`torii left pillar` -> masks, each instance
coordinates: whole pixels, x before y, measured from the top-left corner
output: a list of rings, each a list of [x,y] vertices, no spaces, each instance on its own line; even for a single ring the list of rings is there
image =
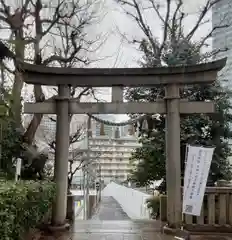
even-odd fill
[[[65,226],[67,203],[68,173],[68,168],[69,146],[69,107],[70,91],[70,87],[66,85],[58,85],[58,97],[54,100],[56,100],[56,110],[57,118],[56,133],[55,164],[54,171],[54,175],[56,186],[56,195],[53,207],[52,216],[52,226]]]

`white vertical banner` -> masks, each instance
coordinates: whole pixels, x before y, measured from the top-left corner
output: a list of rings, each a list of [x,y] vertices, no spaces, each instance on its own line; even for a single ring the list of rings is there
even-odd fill
[[[207,181],[210,167],[212,160],[214,149],[213,147],[208,148],[204,147],[188,146],[187,161],[185,167],[184,183],[183,198],[183,208],[182,212],[185,214],[200,216],[202,204],[203,202],[205,191]]]

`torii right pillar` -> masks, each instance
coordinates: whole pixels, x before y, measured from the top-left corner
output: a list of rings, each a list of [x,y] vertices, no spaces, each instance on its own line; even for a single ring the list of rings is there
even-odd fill
[[[180,104],[179,85],[175,84],[167,85],[165,89],[165,97],[167,110],[166,121],[166,172],[167,194],[167,219],[170,227],[175,228],[179,228],[181,224],[182,217],[181,216],[181,209],[182,205],[181,204],[182,200],[180,188],[181,184],[181,165],[180,156],[181,158],[180,151]]]
[[[180,229],[182,222],[182,204],[181,181],[181,157],[180,148],[181,148],[180,141],[181,143],[180,137],[181,133],[180,114],[187,114],[191,108],[191,103],[186,101],[188,103],[185,108],[180,109],[181,104],[180,94],[179,92],[180,88],[183,84],[173,82],[165,86],[166,115],[166,169],[167,196],[167,217],[168,227],[175,229]],[[217,73],[220,68],[213,69],[213,66],[206,75],[207,68],[203,72],[202,70],[202,75],[195,75],[196,83],[198,78],[205,79],[208,81],[204,83],[212,84],[217,78]],[[203,105],[204,102],[198,102],[199,104],[196,110],[197,113],[209,113],[209,109],[205,109]],[[196,84],[193,80],[191,83],[191,80],[186,78],[185,84]],[[192,75],[188,76],[193,77],[194,72],[192,72]],[[214,106],[211,112],[214,112]]]

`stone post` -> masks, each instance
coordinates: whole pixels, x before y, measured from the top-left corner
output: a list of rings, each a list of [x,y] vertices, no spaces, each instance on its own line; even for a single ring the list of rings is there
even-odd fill
[[[70,90],[69,86],[65,85],[58,85],[58,96],[56,99],[57,103],[57,110],[56,108],[57,115],[56,138],[55,162],[55,167],[54,174],[56,186],[56,197],[54,203],[52,217],[52,226],[60,226],[60,227],[65,225],[67,205],[67,201],[68,171],[68,167],[69,145],[69,106]]]
[[[105,135],[104,124],[102,123],[100,123],[100,135],[103,136]]]
[[[181,223],[181,211],[182,213],[181,204],[181,174],[180,151],[180,113],[179,109],[180,99],[179,90],[179,86],[175,84],[167,85],[165,89],[166,91],[165,96],[167,109],[166,124],[166,171],[167,193],[167,217],[168,223],[170,227],[179,228]]]

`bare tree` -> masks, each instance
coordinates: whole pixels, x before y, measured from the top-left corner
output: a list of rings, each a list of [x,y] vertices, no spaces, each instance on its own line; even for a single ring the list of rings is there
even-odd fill
[[[52,55],[46,58],[46,62],[45,65],[52,64],[62,67],[67,68],[78,66],[82,67],[89,64],[93,61],[97,61],[99,59],[90,59],[86,53],[90,50],[95,51],[100,47],[104,41],[99,41],[99,36],[95,39],[86,39],[85,27],[88,22],[89,25],[94,18],[93,13],[92,13],[87,17],[85,12],[83,12],[84,16],[78,16],[78,20],[74,19],[67,18],[63,19],[63,24],[58,25],[52,29],[51,37],[52,45],[53,46],[52,51],[56,55]],[[71,132],[70,134],[69,145],[71,146],[80,141],[80,139],[84,136],[85,128],[85,118],[81,120],[79,115],[79,125],[76,125],[74,128],[70,127]],[[96,89],[89,88],[71,87],[71,98],[75,99],[78,102],[82,100],[82,98],[87,97],[97,99],[95,95]],[[82,168],[83,161],[76,156],[75,159],[69,159],[69,182],[72,182],[73,177],[78,170]],[[54,152],[55,151],[56,143],[54,133],[52,136],[45,131],[43,137],[51,150]],[[75,121],[74,116],[70,114],[70,126],[72,126]],[[51,91],[53,96],[57,93],[57,89],[52,87]],[[50,121],[56,123],[56,117],[52,116],[54,117],[49,117]],[[74,161],[81,163],[74,168]],[[75,27],[70,23],[77,21],[79,25],[76,24]],[[70,149],[71,153],[73,151]]]
[[[210,47],[210,39],[222,29],[226,32],[227,28],[231,27],[231,18],[226,14],[221,14],[221,19],[212,28],[211,15],[211,11],[216,9],[220,3],[224,4],[225,0],[205,0],[200,2],[199,8],[193,15],[186,11],[186,2],[191,4],[200,1],[168,0],[116,0],[122,7],[126,14],[141,31],[141,35],[130,38],[124,34],[121,36],[130,43],[137,45],[142,54],[140,66],[144,67],[171,66],[195,64],[205,61],[209,61],[218,55],[228,50],[227,46],[224,48],[212,50]],[[195,84],[191,86],[181,86],[180,93],[181,97],[191,100],[210,101],[215,101],[218,116],[220,115],[220,120],[221,124],[218,124],[218,117],[202,114],[198,116],[190,116],[187,118],[181,118],[181,157],[182,171],[184,168],[184,164],[186,143],[193,144],[216,146],[216,150],[214,156],[209,179],[214,182],[222,176],[226,179],[231,179],[231,173],[223,169],[231,169],[228,160],[230,153],[228,142],[230,138],[230,133],[226,136],[225,132],[230,132],[228,126],[230,121],[228,115],[230,115],[230,100],[231,92],[222,86],[220,77],[220,81],[202,86]],[[140,132],[143,138],[142,147],[137,149],[133,156],[134,160],[141,159],[134,172],[134,178],[143,185],[155,180],[165,178],[165,155],[164,151],[165,139],[165,115],[160,115],[158,120],[147,115],[147,123],[148,127],[144,131],[141,126]],[[153,102],[160,98],[164,98],[164,86],[156,86],[152,88],[133,88],[128,89],[126,98],[131,100]],[[155,156],[151,164],[149,166],[150,156]],[[149,142],[153,149],[147,147]],[[159,170],[156,166],[162,166]],[[154,164],[155,159],[158,161]]]
[[[72,189],[71,188],[71,183],[72,185],[73,178],[77,172],[77,171],[82,169],[88,165],[88,163],[86,163],[86,159],[83,156],[81,152],[80,154],[73,159],[70,159],[69,162],[68,179],[68,190]]]
[[[227,14],[222,16],[218,25],[213,27],[210,25],[207,33],[207,24],[211,24],[211,12],[221,0],[206,0],[199,6],[199,10],[193,14],[188,13],[185,9],[186,1],[180,0],[173,1],[169,0],[161,1],[163,0],[115,0],[121,7],[124,13],[132,20],[132,24],[139,28],[141,34],[136,36],[129,36],[119,30],[121,36],[128,44],[134,44],[141,53],[141,58],[139,61],[140,66],[145,67],[170,66],[193,64],[209,60],[215,57],[220,53],[226,52],[229,49],[225,46],[224,48],[218,49],[212,51],[210,44],[210,40],[214,34],[221,29],[228,28],[231,24],[231,19],[229,19]],[[152,99],[150,91],[158,98],[162,98],[164,91],[164,87],[155,87],[151,90],[150,88],[147,89],[147,100]],[[128,88],[126,94],[127,99],[134,95],[136,99],[140,97],[138,89],[146,90],[143,88]],[[202,27],[206,27],[200,37],[196,41],[196,36]],[[190,26],[186,27],[186,22],[191,18],[191,22]],[[148,117],[149,122],[152,123],[151,117]]]
[[[30,0],[16,1],[10,5],[9,1],[0,0],[0,26],[8,31],[10,36],[7,42],[9,46],[13,48],[15,54],[15,58],[37,64],[47,66],[52,65],[66,67],[73,67],[80,63],[82,67],[90,63],[90,59],[87,57],[88,50],[92,51],[100,46],[100,35],[93,40],[88,39],[87,34],[87,27],[100,19],[98,13],[100,1],[96,0],[81,1],[77,0],[64,1],[64,0],[49,1],[45,0]],[[23,86],[23,80],[19,72],[15,68],[5,64],[5,69],[14,76],[12,91],[14,98],[12,105],[15,120],[21,128],[21,97]],[[35,136],[36,131],[42,119],[43,114],[35,114],[32,119],[25,132],[24,138],[27,143],[31,144]],[[92,89],[85,88],[77,90],[72,88],[71,95],[78,101],[83,96],[93,93]],[[34,85],[34,95],[35,101],[47,101],[41,85]],[[17,59],[14,65],[17,65]]]
[[[70,134],[69,141],[69,145],[71,145],[77,142],[81,142],[79,141],[83,140],[85,132],[85,126],[83,125],[81,125],[74,130],[76,131],[74,131]],[[44,139],[47,144],[52,151],[54,152],[56,147],[56,141],[54,137],[55,136],[52,136],[48,138],[47,137],[45,132],[44,137]],[[52,117],[51,120],[51,121],[55,121]]]
[[[68,188],[70,188],[73,178],[78,170],[82,169],[83,165],[84,166],[86,158],[83,157],[83,152],[77,150],[80,150],[77,148],[71,148],[70,151],[70,155],[68,160],[69,162],[68,181]],[[69,140],[69,145],[79,142],[81,143],[84,137],[85,133],[85,127],[82,125],[80,125],[76,130],[76,131],[71,134]],[[50,152],[54,154],[56,146],[56,142],[54,138],[51,140],[50,138],[47,142],[48,146],[49,146]],[[53,119],[50,121],[54,121]],[[44,138],[46,138],[45,135]]]
[[[176,57],[181,58],[180,43],[182,43],[183,49],[187,49],[184,45],[191,41],[195,43],[197,48],[196,51],[200,49],[209,47],[209,40],[218,29],[222,28],[226,28],[230,26],[229,21],[224,21],[227,17],[226,15],[222,17],[221,22],[218,26],[215,26],[202,36],[201,39],[196,42],[194,38],[197,33],[202,26],[210,22],[210,15],[211,11],[221,0],[206,0],[205,4],[201,5],[197,14],[195,14],[196,20],[194,24],[190,28],[186,28],[185,24],[187,19],[192,16],[184,10],[185,4],[183,0],[172,1],[168,0],[163,1],[157,0],[114,0],[121,5],[124,11],[140,29],[143,35],[140,39],[135,38],[130,40],[125,34],[121,34],[124,38],[131,43],[138,44],[140,49],[145,55],[145,59],[146,65],[149,61],[151,67],[164,65],[166,58],[171,55]],[[216,51],[205,51],[207,52],[200,61],[214,57],[219,52],[228,50],[226,49],[219,49]],[[172,54],[167,54],[167,50],[172,50]],[[145,16],[151,16],[150,20]],[[160,31],[162,32],[161,37],[160,36]],[[171,59],[169,59],[169,63],[171,63]],[[182,59],[185,61],[189,59]]]

